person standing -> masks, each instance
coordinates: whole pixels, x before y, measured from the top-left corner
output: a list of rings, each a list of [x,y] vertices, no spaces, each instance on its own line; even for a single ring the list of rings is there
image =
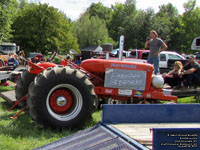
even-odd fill
[[[166,50],[168,46],[167,45],[161,38],[158,38],[158,34],[155,30],[151,30],[153,31],[150,31],[150,39],[148,36],[145,43],[145,47],[146,49],[149,48],[150,50],[150,52],[148,56],[147,63],[153,64],[154,66],[154,73],[156,74],[160,74],[159,65],[159,60],[160,62],[159,56],[160,52]]]

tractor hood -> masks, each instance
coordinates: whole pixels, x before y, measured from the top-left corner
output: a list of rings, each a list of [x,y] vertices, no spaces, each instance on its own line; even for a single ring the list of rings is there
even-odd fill
[[[88,71],[88,72],[99,73],[105,73],[106,68],[108,68],[123,69],[130,70],[146,71],[152,73],[153,71],[153,66],[151,64],[135,62],[125,61],[110,60],[102,59],[86,59],[88,60],[84,60],[81,64],[81,67]]]

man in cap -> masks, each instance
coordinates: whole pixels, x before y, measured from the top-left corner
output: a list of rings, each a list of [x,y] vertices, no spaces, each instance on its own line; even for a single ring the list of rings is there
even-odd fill
[[[184,87],[185,87],[189,88],[187,87],[193,85],[196,87],[196,85],[200,83],[200,66],[198,62],[197,63],[196,59],[194,55],[191,55],[190,57],[189,55],[188,62],[183,68],[182,74],[183,76],[183,81]]]

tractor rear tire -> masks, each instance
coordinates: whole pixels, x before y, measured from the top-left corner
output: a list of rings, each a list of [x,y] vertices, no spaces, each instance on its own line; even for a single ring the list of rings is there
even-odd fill
[[[95,107],[94,106],[96,102],[97,98],[95,94],[93,89],[93,85],[84,74],[77,70],[69,67],[57,66],[59,67],[49,68],[43,71],[43,73],[37,75],[34,81],[29,87],[29,92],[27,102],[30,116],[40,128],[44,128],[48,127],[53,128],[68,128],[72,129],[74,128],[78,129],[83,127],[88,120],[90,119]]]
[[[28,70],[24,70],[20,77],[17,80],[15,90],[15,94],[16,100],[20,100],[23,97],[28,94],[28,89],[30,84],[34,79],[36,75],[34,74],[29,73],[29,71]],[[23,101],[21,102],[17,105],[21,108],[22,108],[27,105],[26,101]]]

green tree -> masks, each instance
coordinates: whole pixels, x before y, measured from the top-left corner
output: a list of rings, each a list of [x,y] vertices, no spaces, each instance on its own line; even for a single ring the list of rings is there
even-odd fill
[[[112,14],[112,18],[111,22],[109,26],[109,33],[112,38],[117,42],[119,41],[119,37],[122,35],[126,36],[125,37],[125,49],[126,49],[130,48],[133,43],[134,36],[133,38],[132,33],[134,33],[133,25],[135,25],[135,20],[137,15],[136,6],[136,0],[126,0],[124,4],[120,3],[118,3],[114,6],[112,8],[113,12]]]
[[[124,12],[123,14],[125,7],[124,9],[124,5],[120,3],[119,5],[119,3],[117,4],[116,5],[112,7],[113,13],[112,15],[112,19],[108,28],[109,32],[109,34],[114,41],[118,41],[120,36],[123,34],[124,28],[122,22],[123,22],[124,14]]]
[[[192,42],[194,38],[200,35],[200,28],[199,24],[200,20],[200,9],[199,7],[195,7],[196,1],[197,0],[189,0],[187,4],[186,2],[184,5],[186,11],[185,12],[182,16],[181,19],[181,34],[182,32],[181,36],[182,40],[181,47],[186,53],[190,53],[191,47]]]
[[[74,31],[78,39],[78,42],[80,46],[80,48],[84,48],[92,45],[93,46],[101,45],[101,44],[109,42],[113,42],[113,41],[108,35],[108,30],[107,30],[105,22],[98,17],[99,16],[95,16],[89,17],[91,16],[87,13],[86,13],[75,23],[74,30]]]
[[[30,4],[30,2],[29,4],[27,0],[18,0],[19,4],[19,8],[22,10],[23,9]]]
[[[0,42],[10,42],[11,36],[12,38],[11,30],[12,32],[11,27],[12,22],[13,24],[13,19],[15,18],[17,11],[17,4],[18,4],[16,0],[1,0],[0,3]]]
[[[185,12],[189,12],[194,10],[196,5],[196,0],[188,0],[188,2],[184,3],[184,6]]]
[[[158,13],[154,16],[153,20],[152,29],[158,30],[157,31],[162,38],[166,40],[167,43],[170,39],[170,32],[173,27],[173,17],[178,15],[178,13],[176,9],[176,8],[173,7],[172,4],[169,3],[168,5],[163,5],[159,7],[160,9]]]
[[[107,26],[107,23],[108,25],[111,20],[112,10],[113,9],[103,6],[103,5],[100,1],[99,3],[92,3],[89,8],[88,8],[86,12],[88,12],[90,16],[91,19],[92,16],[96,17],[94,16],[98,16],[100,19],[105,21]]]
[[[13,40],[27,53],[31,51],[40,51],[44,53],[46,53],[50,51],[54,51],[57,47],[59,47],[59,51],[63,53],[68,53],[70,49],[73,49],[78,50],[78,47],[77,40],[72,34],[71,29],[71,25],[64,14],[60,12],[56,9],[52,7],[48,6],[48,4],[39,4],[31,3],[20,12],[22,13],[18,16],[13,24],[12,29],[14,30],[13,35],[14,36]]]
[[[152,9],[148,9],[145,11],[141,10],[137,11],[137,14],[135,18],[131,23],[130,28],[129,30],[132,31],[128,34],[130,37],[130,41],[129,48],[133,48],[142,49],[144,48],[144,44],[147,36],[149,36],[149,33],[151,29],[152,25],[152,19],[154,16],[155,15],[153,10]]]
[[[160,37],[166,42],[168,46],[168,50],[176,50],[177,52],[181,52],[180,47],[180,29],[181,25],[180,21],[180,17],[178,13],[178,10],[170,3],[166,5],[162,5],[158,8],[160,9],[158,13],[154,15],[152,22],[153,22],[152,27],[152,29],[154,29],[158,31]]]

